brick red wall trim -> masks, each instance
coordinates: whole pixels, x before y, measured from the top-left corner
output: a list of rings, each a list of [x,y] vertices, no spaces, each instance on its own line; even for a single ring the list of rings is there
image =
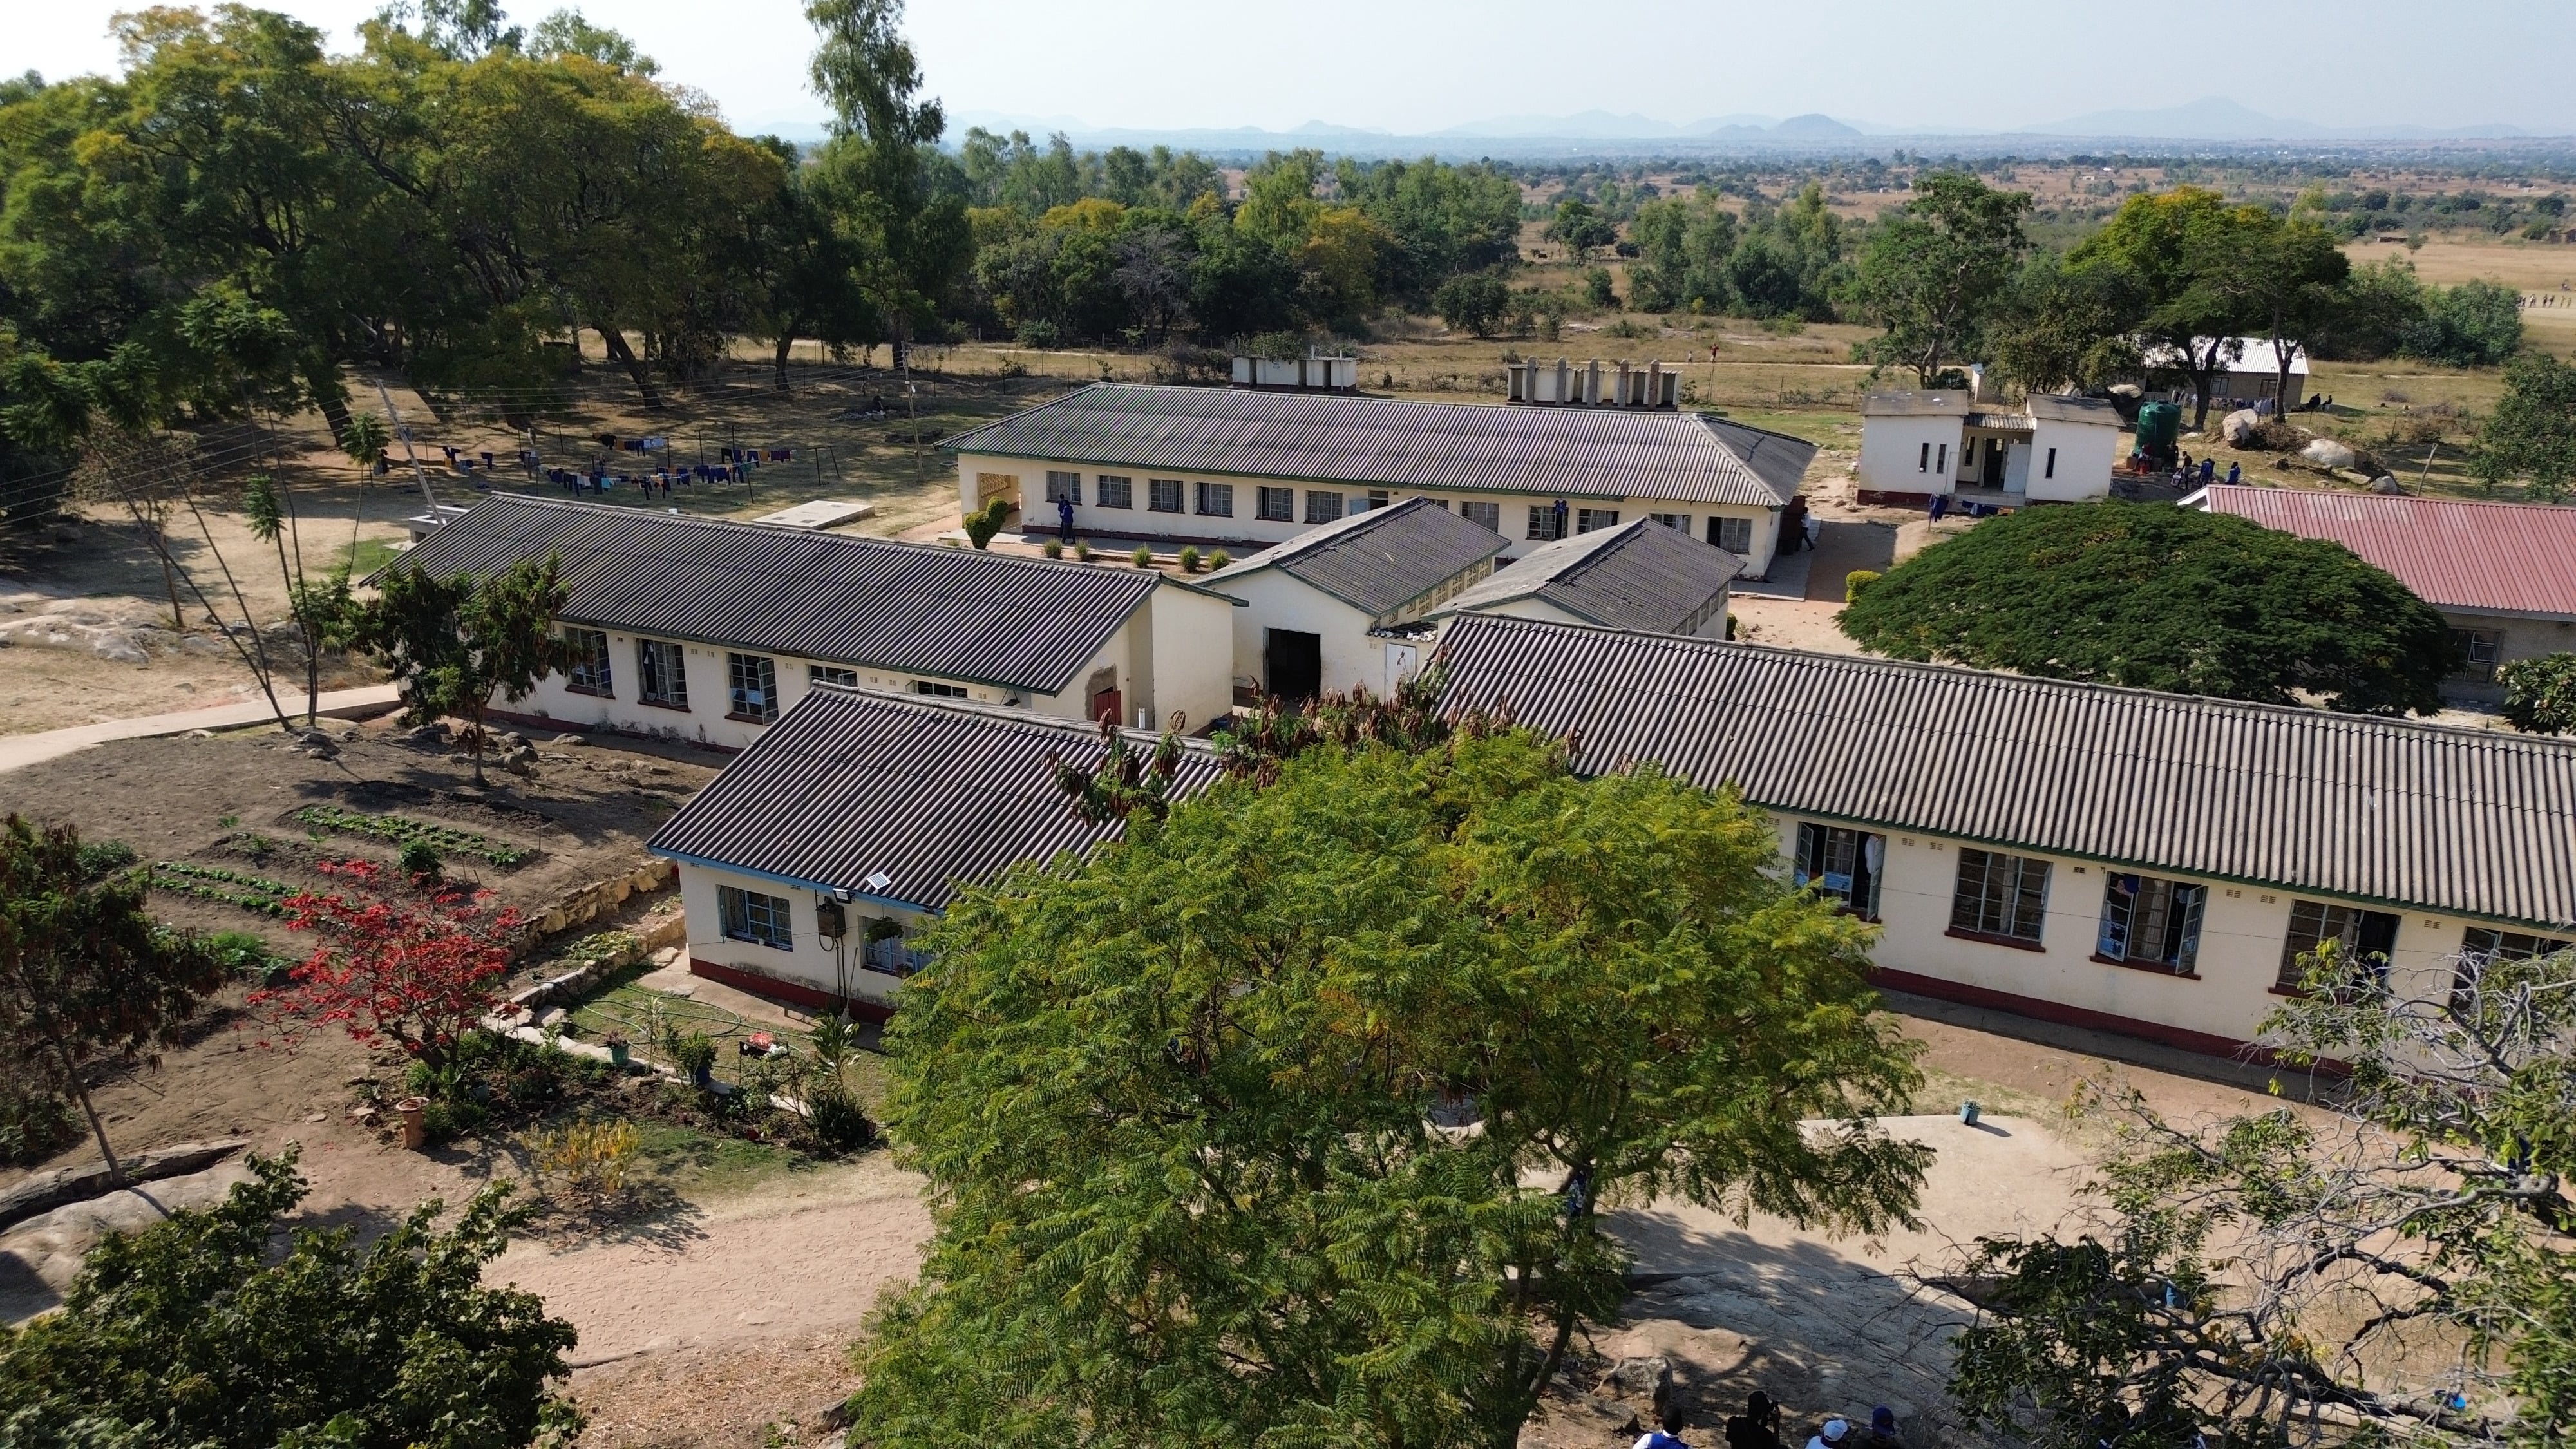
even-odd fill
[[[2097,1011],[1888,968],[1874,968],[1870,977],[1874,983],[1907,993],[2008,1012],[2040,1020],[2145,1039],[2200,1054],[2269,1065],[2274,1053],[2248,1042],[2161,1023]]]
[[[845,999],[816,988],[742,970],[691,956],[690,973],[758,995],[783,1000],[819,1012],[837,1012],[845,1009],[851,1016],[881,1023],[892,1018],[892,1008],[857,996]]]
[[[613,724],[585,723],[497,709],[486,709],[486,721],[563,734],[594,735],[609,734],[651,741],[667,741],[666,737]],[[687,747],[728,755],[740,753],[740,748],[692,739],[682,738],[675,742]]]

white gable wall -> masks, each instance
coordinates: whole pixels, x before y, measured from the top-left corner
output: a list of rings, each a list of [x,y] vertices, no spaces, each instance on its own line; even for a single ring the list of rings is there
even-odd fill
[[[1866,417],[1856,476],[1857,488],[1873,492],[1928,495],[1950,491],[1963,466],[1961,459],[1964,424],[1960,415],[1911,414]],[[1928,461],[1923,450],[1930,448]]]

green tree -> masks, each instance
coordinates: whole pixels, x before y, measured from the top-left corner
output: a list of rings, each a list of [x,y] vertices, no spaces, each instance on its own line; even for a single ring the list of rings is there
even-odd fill
[[[2282,416],[2302,401],[2290,389],[2294,360],[2332,327],[2345,300],[2342,289],[2350,273],[2350,262],[2334,235],[2305,219],[2279,220],[2261,209],[2246,207],[2228,212],[2225,223],[2201,227],[2186,240],[2186,261],[2194,273],[2194,287],[2219,313],[2236,318],[2270,343],[2275,361],[2275,403]]]
[[[89,1074],[104,1064],[133,1062],[153,1047],[172,1044],[200,1003],[224,984],[230,974],[218,956],[193,937],[157,925],[145,909],[146,881],[139,872],[122,872],[97,880],[84,864],[78,834],[68,826],[41,828],[12,813],[0,827],[0,1046],[21,1089],[79,1103],[114,1182],[125,1180],[90,1093]]]
[[[2042,676],[2283,704],[2321,695],[2336,710],[2378,714],[2437,711],[2439,682],[2457,666],[2456,647],[2444,618],[2393,578],[2338,545],[2275,532],[2247,520],[2188,509],[2116,503],[2028,510],[1990,520],[1887,571],[1840,614],[1841,629],[1868,649],[1900,659],[1935,659]]]
[[[2132,334],[2144,307],[2135,279],[2114,263],[2070,266],[2057,254],[2046,253],[2033,257],[2023,268],[1986,329],[1991,358],[2002,374],[2032,392],[2096,389],[2135,374],[2142,360]]]
[[[1928,1153],[1867,1125],[1917,1084],[1909,1050],[1863,984],[1868,928],[1778,879],[1776,830],[1762,812],[1652,770],[1577,780],[1554,744],[1511,730],[1424,751],[1314,749],[1287,763],[1271,787],[1231,781],[1169,811],[1129,814],[1125,842],[966,892],[924,943],[934,954],[894,1027],[889,1125],[906,1159],[930,1177],[937,1227],[919,1284],[884,1303],[861,1349],[855,1437],[888,1446],[969,1442],[1299,1442],[1511,1445],[1577,1333],[1617,1313],[1629,1257],[1604,1230],[1599,1206],[1668,1195],[1864,1231],[1908,1218]]]
[[[282,1258],[273,1248],[285,1217],[307,1193],[291,1148],[281,1158],[248,1157],[252,1178],[211,1209],[181,1209],[138,1233],[110,1235],[94,1250],[59,1311],[0,1333],[0,1442],[77,1449],[173,1444],[239,1449],[329,1445],[357,1449],[482,1449],[571,1441],[583,1423],[578,1410],[554,1392],[577,1334],[530,1292],[482,1286],[480,1274],[530,1212],[507,1204],[508,1187],[480,1190],[444,1232],[435,1226],[444,1205],[430,1200],[362,1247],[354,1227],[294,1230]]]
[[[616,30],[590,23],[576,7],[555,11],[537,25],[528,37],[527,52],[540,59],[553,59],[573,54],[644,78],[659,74],[659,63],[641,52],[631,39]]]
[[[2472,457],[2472,469],[2491,490],[2497,483],[2516,478],[2525,480],[2532,499],[2552,503],[2565,497],[2571,478],[2576,478],[2576,370],[2547,352],[2531,352],[2517,356],[2504,370],[2504,390],[2493,412],[2480,427],[2477,452]]]
[[[2515,289],[2491,280],[2472,280],[2449,287],[2427,289],[2423,328],[2404,339],[2406,352],[2457,366],[2494,366],[2505,362],[2521,349],[2523,330],[2520,295]]]
[[[1987,1239],[1961,1269],[1986,1313],[1958,1339],[1952,1394],[1973,1420],[2043,1449],[2090,1449],[2104,1442],[2323,1445],[2393,1437],[2426,1444],[2558,1446],[2576,1423],[2576,1260],[2563,1247],[2576,1207],[2566,1190],[2572,1157],[2567,1073],[2576,1043],[2576,954],[2521,958],[2471,951],[2430,971],[2392,972],[2385,962],[2344,957],[2330,946],[2307,960],[2302,992],[2267,1022],[2264,1041],[2294,1067],[2331,1059],[2350,1071],[2327,1116],[2284,1109],[2185,1129],[2158,1116],[2135,1090],[2086,1089],[2078,1099],[2120,1123],[2125,1145],[2102,1172],[2108,1231],[2076,1241]]]
[[[1481,338],[1490,337],[1509,305],[1508,287],[1501,278],[1491,273],[1472,273],[1454,276],[1440,284],[1434,298],[1434,309],[1447,327]]]
[[[499,573],[480,575],[462,571],[440,576],[396,564],[379,578],[379,597],[367,604],[351,631],[354,642],[382,659],[400,688],[408,722],[427,725],[446,715],[466,720],[475,784],[483,786],[484,720],[496,692],[511,702],[524,698],[544,676],[574,663],[573,647],[554,630],[567,593],[558,576],[558,560],[551,555],[543,560],[524,560]]]
[[[2497,676],[2507,689],[2502,713],[2519,732],[2557,735],[2576,732],[2576,653],[2562,652],[2510,661],[2501,666]]]
[[[2201,269],[2207,261],[2228,254],[2230,233],[2277,224],[2269,213],[2253,207],[2231,208],[2217,192],[2185,185],[2170,191],[2131,197],[2105,227],[2069,254],[2075,265],[2115,264],[2136,281],[2146,310],[2136,334],[2159,366],[2189,379],[2197,398],[2192,428],[2204,428],[2215,379],[2240,359],[2230,351],[2235,337],[2254,324],[2243,312],[2240,298],[2207,284]]]
[[[1919,386],[1930,387],[1937,374],[1981,344],[1984,329],[2030,246],[2022,225],[2033,204],[2028,193],[1995,191],[1970,172],[1936,171],[1916,177],[1913,199],[1872,229],[1855,271],[1851,297],[1862,314],[1883,329],[1882,335],[1854,345],[1856,360],[1913,369]]]
[[[1544,232],[1545,238],[1564,244],[1578,263],[1587,260],[1591,253],[1613,244],[1617,238],[1617,225],[1583,200],[1567,198],[1560,201]]]
[[[1640,310],[1723,312],[1736,300],[1727,269],[1739,238],[1737,219],[1712,191],[1693,196],[1651,200],[1641,204],[1629,230],[1639,249],[1639,260],[1630,267],[1631,303]]]

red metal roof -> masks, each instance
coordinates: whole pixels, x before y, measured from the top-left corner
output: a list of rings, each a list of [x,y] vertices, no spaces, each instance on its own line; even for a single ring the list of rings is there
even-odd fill
[[[2358,494],[2299,489],[2217,485],[2207,489],[2210,511],[2240,516],[2284,532],[2342,543],[2363,559],[2397,577],[2424,600],[2438,607],[2527,616],[2576,617],[2576,507],[2460,501],[2397,495]]]

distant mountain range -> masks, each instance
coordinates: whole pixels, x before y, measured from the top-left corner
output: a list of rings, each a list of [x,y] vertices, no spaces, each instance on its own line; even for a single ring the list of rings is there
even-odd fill
[[[1591,110],[1569,115],[1508,114],[1414,134],[1312,121],[1284,131],[1253,127],[1093,127],[1078,118],[961,110],[949,112],[948,144],[955,145],[971,126],[1005,135],[1018,130],[1040,139],[1059,131],[1084,148],[1163,145],[1212,153],[1241,154],[1305,146],[1364,156],[1576,155],[1604,150],[1771,148],[1842,149],[1863,140],[1969,141],[1980,151],[2008,147],[2014,137],[2218,143],[2511,140],[2548,134],[2502,124],[2431,127],[2416,125],[2332,126],[2263,114],[2222,96],[2159,109],[2106,110],[2004,131],[1924,124],[1894,125],[1811,113],[1783,118],[1752,114],[1721,115],[1679,124],[1640,114]],[[809,122],[747,126],[806,145],[823,139],[823,127]]]

